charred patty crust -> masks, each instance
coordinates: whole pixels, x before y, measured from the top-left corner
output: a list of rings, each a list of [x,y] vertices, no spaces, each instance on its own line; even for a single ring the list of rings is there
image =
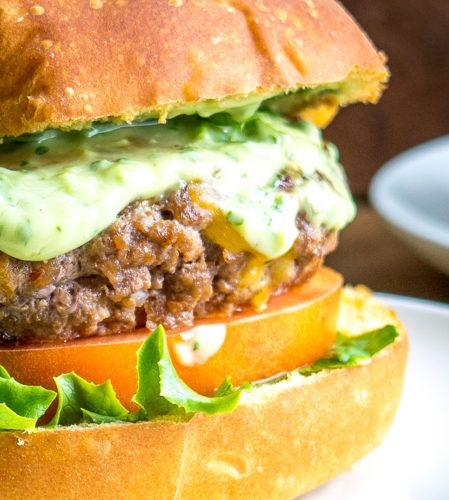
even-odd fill
[[[95,335],[104,335],[128,332],[142,326],[152,328],[159,323],[168,328],[192,324],[194,318],[216,313],[229,315],[249,304],[262,306],[270,296],[280,292],[292,284],[306,281],[320,266],[324,257],[335,245],[336,235],[325,230],[312,228],[302,217],[298,216],[299,236],[289,254],[273,261],[264,262],[249,252],[233,253],[208,240],[203,232],[213,217],[213,213],[192,201],[188,189],[184,187],[161,198],[135,202],[120,213],[115,223],[88,243],[73,251],[45,262],[26,262],[0,253],[0,337],[3,342],[26,342],[53,339],[64,340]]]

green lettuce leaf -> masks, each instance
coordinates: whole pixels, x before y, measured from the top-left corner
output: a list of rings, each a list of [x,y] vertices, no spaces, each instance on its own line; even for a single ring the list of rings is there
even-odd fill
[[[94,412],[89,410],[81,409],[83,416],[83,423],[103,424],[104,423],[122,423],[126,422],[130,423],[134,423],[148,420],[146,413],[143,409],[135,412],[131,412],[126,415],[119,416],[103,415]]]
[[[214,395],[217,397],[225,396],[232,393],[237,389],[235,387],[232,383],[230,378],[228,376],[222,383],[218,388],[216,388]]]
[[[58,404],[56,413],[49,426],[89,423],[98,424],[120,422],[135,422],[164,417],[186,420],[196,413],[201,412],[209,415],[230,412],[238,405],[242,391],[252,390],[264,384],[273,384],[288,378],[291,374],[285,374],[266,381],[244,384],[236,389],[228,378],[216,391],[213,397],[202,396],[191,389],[179,378],[171,362],[164,329],[159,326],[147,339],[138,351],[138,389],[133,399],[140,407],[139,411],[130,414],[118,399],[110,381],[99,385],[89,382],[72,372],[55,378],[58,394]],[[55,392],[39,387],[22,385],[13,379],[4,368],[0,366],[0,430],[27,430],[35,427],[39,418],[45,413],[56,396]],[[382,328],[357,336],[348,336],[340,332],[332,349],[328,356],[307,367],[295,371],[305,377],[324,370],[342,368],[361,365],[369,361],[374,355],[393,342],[398,336],[398,331],[394,326],[388,325]]]
[[[326,369],[337,369],[361,365],[369,361],[373,356],[393,342],[397,338],[399,334],[395,326],[391,325],[386,325],[385,327],[378,329],[356,336],[349,336],[342,333],[338,333],[336,341],[328,357],[319,360],[310,366],[299,370],[300,374],[306,376],[319,372]]]
[[[64,374],[54,378],[57,387],[58,395],[58,405],[56,413],[49,426],[64,425],[71,425],[81,423],[87,417],[87,421],[99,422],[102,423],[108,421],[127,420],[129,412],[121,403],[118,399],[110,381],[98,385],[87,381],[73,372],[68,374]]]
[[[30,430],[36,428],[37,419],[29,418],[21,416],[12,410],[4,403],[0,403],[0,429],[5,430]]]
[[[164,330],[160,325],[148,338],[138,351],[138,389],[133,399],[145,411],[149,419],[166,415],[174,415],[186,417],[190,414],[201,412],[210,415],[232,411],[239,404],[241,390],[237,389],[230,390],[224,395],[209,397],[198,394],[187,386],[178,376],[173,366],[169,353]]]
[[[26,430],[35,428],[38,419],[45,414],[51,404],[56,397],[56,393],[38,386],[30,386],[21,384],[11,377],[4,367],[0,367],[0,429],[9,430]]]

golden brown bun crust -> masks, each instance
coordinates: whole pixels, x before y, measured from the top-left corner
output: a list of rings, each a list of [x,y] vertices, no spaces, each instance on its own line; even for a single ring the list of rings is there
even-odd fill
[[[333,0],[160,0],[130,1],[80,0],[56,2],[52,0],[3,0],[0,5],[0,135],[14,136],[51,127],[82,127],[94,120],[115,117],[129,120],[144,113],[164,115],[179,104],[260,95],[269,96],[283,89],[293,90],[302,87],[345,81],[354,83],[342,98],[342,104],[353,101],[376,101],[387,74],[383,58],[349,15]]]
[[[233,413],[211,417],[198,415],[185,425],[168,422],[95,426],[81,429],[76,427],[30,434],[18,433],[0,433],[0,491],[3,498],[14,499],[117,499],[152,498],[169,499],[226,498],[291,499],[316,487],[343,471],[379,444],[390,426],[400,398],[408,345],[406,336],[403,331],[399,340],[383,351],[366,366],[325,372],[308,378],[298,377],[289,381],[266,386],[247,394],[246,400]],[[393,322],[391,313],[384,310],[384,316]]]

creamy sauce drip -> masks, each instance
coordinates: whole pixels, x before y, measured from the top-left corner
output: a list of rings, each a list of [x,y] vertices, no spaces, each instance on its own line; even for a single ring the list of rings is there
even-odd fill
[[[355,211],[343,171],[334,148],[324,143],[318,130],[306,123],[294,125],[279,117],[266,113],[257,113],[245,125],[219,115],[212,120],[195,117],[182,117],[171,120],[165,125],[152,124],[123,127],[88,137],[92,132],[49,132],[46,137],[31,137],[31,142],[9,143],[0,146],[0,250],[19,259],[35,261],[47,260],[72,250],[86,243],[114,222],[119,212],[133,201],[158,196],[190,182],[206,183],[209,187],[207,203],[216,206],[225,216],[227,221],[243,238],[254,252],[268,259],[278,258],[289,250],[297,236],[296,217],[299,212],[315,226],[323,226],[331,230],[339,230],[353,218]],[[284,183],[288,177],[288,190]]]

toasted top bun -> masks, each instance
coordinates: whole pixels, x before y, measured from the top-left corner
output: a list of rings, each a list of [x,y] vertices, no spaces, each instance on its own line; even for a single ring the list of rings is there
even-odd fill
[[[139,2],[94,0],[77,0],[62,2],[39,0],[35,3],[23,0],[4,0],[0,6],[0,136],[16,136],[49,128],[82,128],[97,120],[115,119],[128,121],[140,116],[164,118],[177,114],[197,112],[199,103],[220,101],[225,107],[242,105],[252,99],[268,98],[283,92],[345,83],[338,98],[340,106],[355,101],[377,101],[388,74],[383,59],[355,22],[337,2],[332,0],[235,0],[223,1],[201,0],[148,0]]]
[[[378,354],[366,365],[332,371],[324,371],[306,378],[297,375],[276,384],[267,384],[244,394],[240,405],[233,413],[213,416],[196,415],[187,423],[157,421],[135,424],[108,424],[92,426],[75,426],[50,430],[42,429],[34,433],[0,432],[0,490],[2,498],[14,499],[136,499],[140,498],[183,499],[227,499],[231,498],[290,499],[307,492],[342,472],[379,444],[389,429],[400,399],[408,346],[407,336],[393,313],[374,299],[364,288],[346,291],[342,298],[340,325],[357,334],[389,323],[398,325],[401,334],[396,341]]]

